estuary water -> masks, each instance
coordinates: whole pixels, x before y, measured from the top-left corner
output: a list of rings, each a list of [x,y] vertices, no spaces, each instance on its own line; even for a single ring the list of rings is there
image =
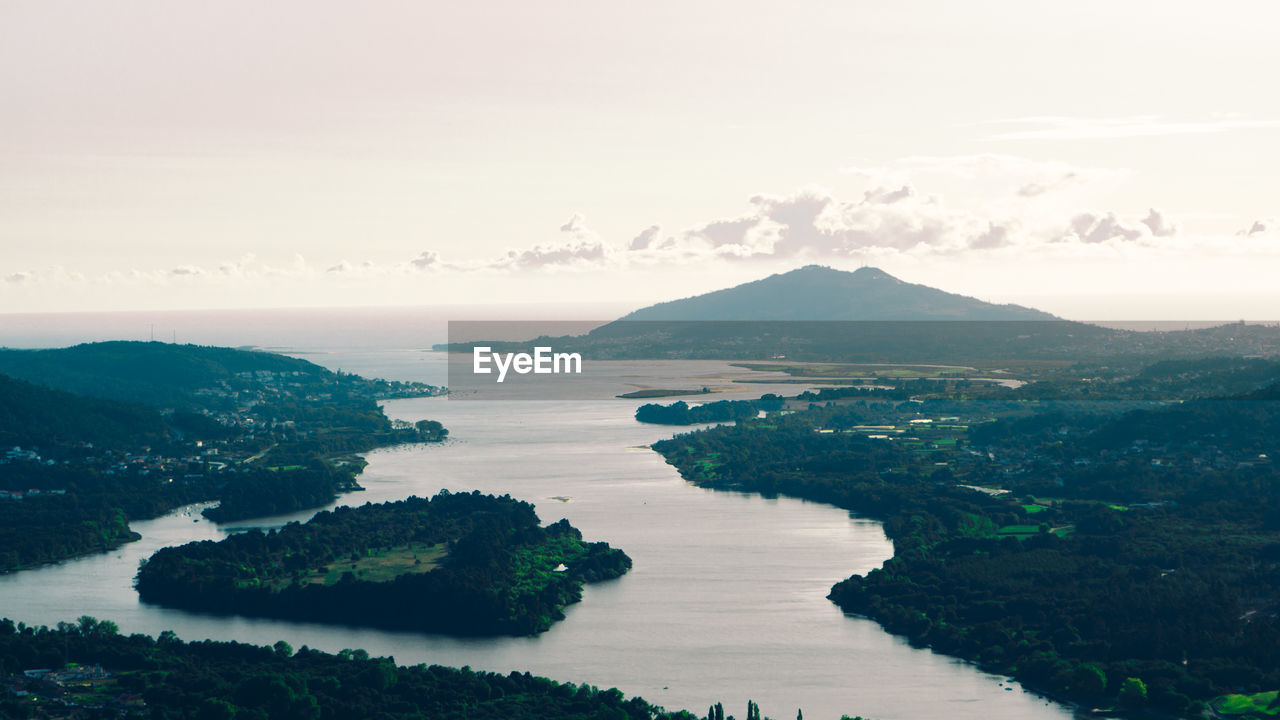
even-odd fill
[[[639,401],[488,402],[426,398],[387,402],[388,415],[409,420],[435,418],[448,426],[452,438],[444,444],[403,446],[373,451],[360,482],[368,490],[340,497],[338,504],[360,504],[433,494],[439,490],[507,493],[535,504],[544,523],[566,517],[590,540],[606,540],[631,555],[635,568],[621,579],[587,587],[583,597],[552,630],[536,637],[462,639],[412,633],[197,614],[140,604],[130,582],[139,562],[160,547],[200,539],[216,539],[245,526],[270,527],[311,516],[309,512],[220,526],[199,517],[198,507],[183,508],[162,518],[132,524],[144,538],[113,552],[0,577],[0,615],[33,624],[50,624],[87,614],[116,621],[124,633],[174,631],[186,640],[210,638],[268,644],[280,640],[330,651],[356,647],[409,664],[424,662],[497,671],[528,671],[563,681],[618,688],[660,705],[702,712],[719,700],[739,718],[752,698],[769,717],[839,718],[843,714],[889,719],[1043,719],[1071,717],[1071,711],[964,663],[908,645],[867,619],[845,616],[824,597],[836,580],[877,567],[893,552],[879,525],[828,505],[707,490],[689,485],[647,445],[677,430],[637,423],[631,416]],[[301,355],[323,365],[372,376],[443,383],[443,361],[429,352],[363,350]],[[687,368],[690,377],[720,369],[704,364]]]

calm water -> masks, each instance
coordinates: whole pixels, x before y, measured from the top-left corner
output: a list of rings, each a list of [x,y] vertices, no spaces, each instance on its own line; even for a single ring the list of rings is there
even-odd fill
[[[892,550],[879,525],[820,504],[704,490],[688,485],[646,445],[670,434],[670,429],[637,424],[630,416],[638,401],[531,402],[499,404],[429,398],[388,403],[389,415],[411,420],[429,417],[444,421],[455,438],[442,445],[399,447],[372,452],[362,482],[369,490],[342,498],[343,504],[390,500],[448,490],[508,493],[536,504],[544,523],[566,517],[590,539],[604,539],[629,552],[635,569],[620,580],[593,586],[551,631],[533,638],[466,639],[278,621],[212,617],[140,605],[130,583],[138,562],[159,547],[226,534],[191,508],[133,526],[144,538],[113,552],[0,578],[0,615],[46,625],[87,614],[116,621],[124,632],[156,633],[170,628],[186,639],[217,638],[268,644],[279,639],[329,651],[360,647],[406,664],[424,662],[502,671],[527,670],[561,680],[618,688],[666,706],[700,711],[719,699],[740,717],[749,697],[774,718],[789,718],[801,707],[808,718],[838,718],[843,712],[879,718],[1067,718],[1069,711],[965,664],[906,645],[867,620],[846,617],[823,597],[835,580],[878,567]],[[365,352],[306,353],[313,362],[371,375],[442,383],[443,363],[432,352]],[[308,517],[309,513],[239,524],[266,526]]]

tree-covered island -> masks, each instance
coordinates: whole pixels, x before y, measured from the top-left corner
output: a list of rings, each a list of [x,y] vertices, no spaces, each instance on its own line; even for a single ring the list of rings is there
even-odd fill
[[[620,577],[632,566],[626,554],[602,542],[586,542],[565,519],[542,528],[532,505],[507,497],[442,491],[437,496],[323,511],[304,524],[292,523],[275,532],[248,531],[216,542],[204,541],[159,550],[141,566],[135,582],[142,600],[185,609],[469,635],[525,635],[543,632],[563,616],[563,607],[581,599],[582,584]]]

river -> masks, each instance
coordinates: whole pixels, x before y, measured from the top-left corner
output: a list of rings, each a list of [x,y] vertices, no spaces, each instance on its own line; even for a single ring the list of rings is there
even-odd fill
[[[867,619],[846,617],[823,596],[835,581],[879,566],[893,551],[879,524],[822,504],[700,489],[687,484],[646,445],[671,434],[672,429],[635,423],[631,414],[640,401],[485,402],[426,398],[388,402],[388,415],[409,420],[437,418],[450,429],[451,439],[444,444],[404,446],[373,451],[361,482],[368,490],[341,497],[340,505],[432,494],[440,489],[505,493],[535,503],[544,523],[566,517],[590,539],[606,540],[631,555],[635,568],[621,579],[587,587],[582,602],[568,608],[567,618],[539,637],[466,639],[315,624],[201,615],[140,604],[130,584],[138,562],[160,547],[197,539],[218,538],[240,526],[274,526],[311,512],[219,527],[199,517],[198,508],[185,508],[158,519],[132,523],[143,539],[115,551],[0,577],[0,615],[35,624],[50,624],[87,614],[116,621],[125,633],[172,630],[185,639],[231,639],[262,644],[279,640],[329,651],[358,647],[404,664],[425,662],[498,671],[526,670],[560,680],[621,689],[672,709],[687,708],[701,713],[718,700],[740,717],[750,697],[771,717],[839,718],[843,712],[887,720],[936,718],[1029,719],[1069,718],[1071,711],[967,664],[910,646]],[[304,356],[315,362],[367,375],[441,382],[441,364],[428,353],[358,351]]]

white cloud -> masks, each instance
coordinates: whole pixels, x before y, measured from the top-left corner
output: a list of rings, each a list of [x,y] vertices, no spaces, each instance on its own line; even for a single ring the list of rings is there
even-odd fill
[[[1118,240],[1136,240],[1144,236],[1144,232],[1140,224],[1124,222],[1113,213],[1100,214],[1084,211],[1071,219],[1068,232],[1063,239],[1067,241],[1074,241],[1089,244],[1095,244]]]
[[[635,251],[658,247],[663,242],[661,226],[653,225],[644,230],[631,240],[628,246],[628,250]]]
[[[904,184],[900,188],[894,189],[879,187],[865,192],[863,200],[864,203],[892,204],[915,196],[915,190],[909,185]]]
[[[416,257],[409,261],[409,265],[416,269],[421,270],[440,267],[441,263],[438,253],[429,250],[422,252]]]
[[[1170,237],[1178,234],[1178,226],[1174,223],[1165,215],[1154,208],[1150,208],[1147,215],[1141,222],[1146,225],[1152,234],[1157,237]]]
[[[1259,219],[1254,221],[1248,229],[1242,230],[1235,234],[1247,237],[1258,237],[1270,235],[1276,231],[1280,226],[1275,219]]]
[[[568,221],[560,226],[560,231],[576,234],[583,234],[589,232],[585,220],[585,216],[580,213],[574,213]]]
[[[524,251],[509,251],[507,255],[488,266],[495,268],[532,269],[559,266],[580,266],[596,264],[606,259],[603,245],[597,241],[571,241],[567,243],[539,245]]]

